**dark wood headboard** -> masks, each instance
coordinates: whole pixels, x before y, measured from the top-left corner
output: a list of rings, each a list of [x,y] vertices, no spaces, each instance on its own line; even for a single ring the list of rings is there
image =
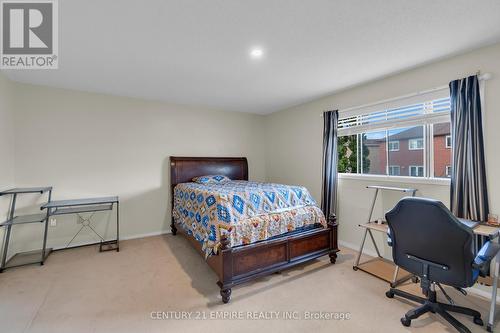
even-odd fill
[[[228,177],[233,180],[248,180],[248,163],[246,157],[182,157],[170,156],[170,173],[171,195],[171,200],[173,203],[173,191],[175,186],[180,183],[191,182],[192,178],[199,176],[210,175],[223,175]]]

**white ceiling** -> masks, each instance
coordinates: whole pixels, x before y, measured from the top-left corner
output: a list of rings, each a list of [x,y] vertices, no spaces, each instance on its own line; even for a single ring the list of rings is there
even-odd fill
[[[217,109],[265,114],[305,102],[335,91],[443,57],[500,41],[500,0],[421,0],[195,0],[59,0],[59,7],[59,70],[5,71],[12,80],[43,85],[142,98]],[[249,57],[250,48],[261,45],[265,52],[264,58],[258,61]]]

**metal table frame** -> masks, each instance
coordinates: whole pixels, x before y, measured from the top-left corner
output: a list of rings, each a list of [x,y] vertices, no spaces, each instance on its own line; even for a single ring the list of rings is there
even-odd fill
[[[0,227],[5,227],[6,231],[4,239],[2,257],[0,267],[0,273],[6,269],[16,267],[33,264],[38,264],[43,265],[44,261],[46,258],[46,252],[50,252],[51,249],[46,250],[47,225],[48,221],[43,214],[36,214],[15,216],[15,212],[18,195],[29,194],[41,194],[48,192],[48,202],[51,202],[52,187],[48,186],[49,187],[37,187],[15,188],[0,192],[0,196],[7,195],[12,195],[11,203],[9,207],[8,220],[0,224]],[[28,224],[30,223],[45,223],[45,232],[43,236],[43,246],[41,250],[37,250],[25,252],[17,253],[8,260],[7,259],[12,227],[19,224]],[[40,260],[36,259],[40,255]]]
[[[360,247],[355,263],[353,267],[354,270],[361,270],[366,272],[375,276],[377,276],[369,272],[364,270],[360,265],[360,261],[363,250],[366,240],[367,233],[369,235],[372,242],[375,248],[377,255],[379,259],[384,260],[380,252],[373,235],[371,230],[384,231],[377,228],[372,228],[371,225],[376,224],[378,225],[377,222],[372,221],[374,211],[379,192],[382,190],[395,191],[406,193],[410,193],[413,198],[416,195],[417,189],[411,188],[387,187],[389,186],[370,185],[372,186],[367,186],[367,188],[376,190],[373,199],[371,206],[370,212],[368,218],[368,223],[358,225],[365,228],[365,230]],[[395,265],[395,268],[392,280],[390,281],[391,287],[395,287],[401,283],[413,277],[411,274],[398,280],[397,279],[399,272],[399,266]]]
[[[65,248],[71,248],[83,246],[99,244],[99,252],[116,250],[119,253],[119,196],[113,196],[111,197],[104,197],[53,201],[41,206],[41,210],[46,209],[46,216],[47,222],[45,226],[45,233],[43,251],[45,251],[48,231],[47,231],[49,218],[53,216],[70,214],[91,213],[102,211],[112,210],[114,205],[116,204],[116,238],[111,240],[105,240],[90,226],[90,221],[91,217],[87,219],[80,217],[84,221],[89,222],[88,224],[82,223],[82,226]],[[93,243],[71,247],[69,245],[82,229],[87,226],[91,228],[101,239],[99,243]]]

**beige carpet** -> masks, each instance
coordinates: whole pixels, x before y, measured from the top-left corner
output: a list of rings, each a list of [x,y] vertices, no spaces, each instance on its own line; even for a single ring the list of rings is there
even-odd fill
[[[354,254],[351,250],[342,250],[337,265],[330,265],[326,258],[234,288],[231,304],[221,304],[215,275],[184,238],[168,235],[121,242],[121,252],[98,253],[96,246],[52,253],[45,266],[29,266],[8,270],[0,275],[0,332],[185,332],[281,332],[285,331],[342,332],[455,332],[452,328],[435,315],[425,315],[412,323],[412,327],[404,328],[399,321],[400,317],[414,305],[408,302],[384,297],[387,284],[362,272],[352,270]],[[214,319],[202,320],[151,319],[151,312],[166,316],[171,311],[186,311],[199,316],[231,315],[246,318],[229,320]],[[472,306],[482,312],[486,322],[488,301],[471,296],[465,297],[457,292],[450,291],[456,302],[461,305]],[[282,319],[285,312],[292,318],[303,317],[314,310],[324,313],[349,313],[349,320],[320,319],[308,320]],[[471,319],[457,315],[473,332],[485,332],[484,328],[474,325]],[[280,319],[257,320],[250,318],[262,315],[271,316],[270,312],[278,312]]]

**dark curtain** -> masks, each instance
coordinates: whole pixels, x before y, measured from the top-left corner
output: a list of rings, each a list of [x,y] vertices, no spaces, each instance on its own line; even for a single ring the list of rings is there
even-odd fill
[[[321,208],[327,219],[336,215],[337,191],[337,159],[338,161],[337,145],[338,109],[333,111],[324,112],[323,151],[322,183]]]
[[[487,221],[489,211],[484,149],[481,103],[478,77],[476,75],[450,82],[451,112],[451,124],[453,157],[451,183],[451,210],[455,216],[478,221]],[[478,239],[477,246],[481,245],[482,241]]]

